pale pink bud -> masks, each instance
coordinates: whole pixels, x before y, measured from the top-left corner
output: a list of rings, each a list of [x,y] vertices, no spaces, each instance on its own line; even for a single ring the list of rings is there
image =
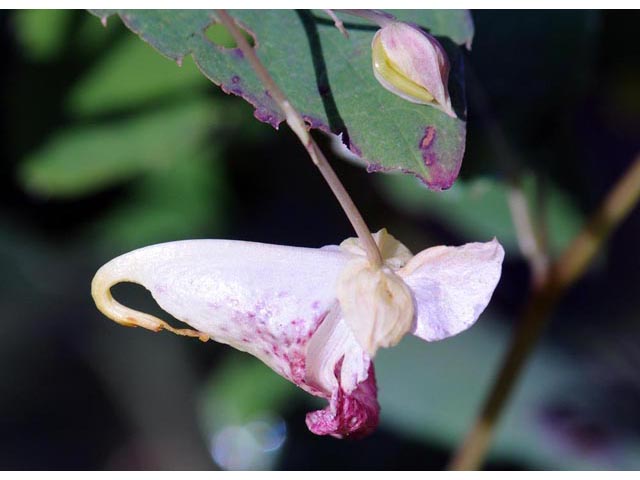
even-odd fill
[[[375,35],[372,42],[372,53],[374,74],[380,83],[388,90],[413,103],[432,105],[452,117],[457,118],[452,108],[448,88],[448,82],[450,67],[446,52],[436,38],[417,27],[406,23],[394,21],[381,28]]]

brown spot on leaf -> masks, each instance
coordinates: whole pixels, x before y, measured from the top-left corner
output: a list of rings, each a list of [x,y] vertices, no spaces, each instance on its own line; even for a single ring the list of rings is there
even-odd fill
[[[425,166],[431,168],[436,162],[437,158],[433,148],[436,141],[436,130],[434,126],[429,126],[425,128],[424,134],[420,141],[419,146]]]
[[[420,142],[420,150],[424,151],[425,150],[430,149],[434,142],[436,138],[436,129],[432,126],[427,126],[425,130],[424,134]]]

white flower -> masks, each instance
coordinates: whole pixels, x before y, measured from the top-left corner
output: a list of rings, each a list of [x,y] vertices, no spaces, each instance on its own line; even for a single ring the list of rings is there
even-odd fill
[[[368,268],[363,251],[353,238],[340,245],[313,249],[224,240],[189,240],[149,246],[117,257],[98,270],[92,284],[92,294],[98,308],[108,317],[123,325],[144,327],[154,331],[167,329],[179,334],[214,340],[254,355],[275,371],[311,394],[329,399],[329,407],[307,414],[307,425],[313,433],[340,437],[367,435],[377,426],[379,410],[372,355],[377,347],[396,344],[407,331],[430,342],[457,334],[472,325],[487,305],[500,276],[504,251],[496,240],[457,247],[433,247],[414,256],[401,244],[383,230],[374,235],[385,261],[381,273]],[[175,329],[156,317],[133,310],[116,302],[110,294],[110,287],[121,282],[133,282],[145,286],[162,308],[194,329]],[[397,301],[378,295],[377,282],[383,282]]]

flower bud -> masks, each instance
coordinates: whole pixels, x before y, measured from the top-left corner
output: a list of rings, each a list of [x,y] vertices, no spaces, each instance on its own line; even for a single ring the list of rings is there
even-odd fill
[[[372,267],[367,260],[365,251],[358,238],[349,238],[341,243],[340,249],[354,256],[342,273],[337,283],[337,295],[345,321],[360,346],[373,358],[379,347],[395,346],[412,327],[414,318],[413,296],[405,283],[394,271],[403,267],[413,256],[407,248],[384,229],[372,235],[382,255],[384,264],[378,268]]]
[[[374,75],[386,89],[413,103],[432,105],[452,117],[457,118],[452,108],[447,85],[450,67],[445,51],[436,38],[415,26],[395,21],[381,28],[375,35],[372,42],[372,54]]]
[[[351,260],[339,278],[337,288],[337,296],[346,322],[360,346],[373,358],[379,347],[390,347],[396,345],[412,327],[415,313],[411,292],[405,282],[388,267],[377,268],[371,267],[366,259],[356,258]]]

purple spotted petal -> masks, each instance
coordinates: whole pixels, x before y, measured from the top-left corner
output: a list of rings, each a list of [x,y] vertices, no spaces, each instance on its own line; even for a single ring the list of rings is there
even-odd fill
[[[335,308],[331,310],[308,343],[307,350],[307,373],[306,382],[312,386],[323,386],[333,393],[328,408],[307,414],[307,425],[312,432],[321,435],[329,434],[339,438],[347,436],[358,437],[366,435],[374,430],[378,423],[379,406],[377,400],[377,392],[372,361],[356,340],[348,325],[343,318],[337,303]]]
[[[373,432],[378,424],[380,407],[377,401],[377,389],[373,363],[370,364],[365,381],[358,384],[355,390],[348,394],[341,388],[334,391],[328,407],[323,410],[315,411],[307,414],[306,422],[310,431],[319,435],[330,435],[340,438],[346,437],[361,438]],[[337,367],[336,375],[340,374],[340,363]]]
[[[471,243],[458,247],[439,246],[427,249],[415,256],[398,272],[403,278],[414,294],[416,313],[415,335],[427,341],[436,341],[458,334],[473,325],[487,305],[500,278],[504,251],[501,245],[495,239],[485,243]]]
[[[256,356],[276,372],[312,394],[328,399],[330,403],[326,409],[308,414],[307,424],[314,433],[340,437],[365,435],[377,426],[379,408],[376,397],[375,380],[371,361],[357,343],[342,319],[335,291],[336,280],[351,256],[335,248],[313,249],[270,245],[248,242],[217,240],[189,240],[146,247],[118,257],[102,267],[95,279],[109,278],[108,286],[123,281],[139,283],[147,288],[161,307],[175,317],[215,340]]]

